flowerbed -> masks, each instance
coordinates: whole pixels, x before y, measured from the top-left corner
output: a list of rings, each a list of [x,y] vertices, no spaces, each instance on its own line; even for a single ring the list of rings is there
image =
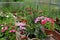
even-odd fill
[[[49,16],[53,16],[48,14],[48,8],[45,8],[43,7],[44,9],[38,9],[39,7],[37,6],[37,9],[34,8],[35,6],[34,7],[33,6],[31,7],[31,4],[30,7],[23,7],[18,10],[15,11],[12,11],[11,10],[9,11],[7,10],[7,13],[6,10],[1,12],[0,16],[2,16],[0,17],[0,24],[2,24],[0,25],[1,27],[0,27],[0,30],[1,32],[0,35],[1,37],[0,38],[1,38],[1,40],[3,40],[7,38],[8,40],[15,40],[16,38],[17,37],[17,40],[19,39],[19,40],[25,39],[28,40],[28,39],[33,39],[36,38],[38,40],[39,39],[40,40],[41,39],[42,40],[42,39],[46,39],[48,35],[46,35],[46,33],[47,31],[45,32],[44,28],[50,30],[50,31],[54,31],[55,29],[60,28],[58,26],[55,26],[55,18]],[[18,32],[17,34],[14,33]],[[19,37],[15,36],[18,35]],[[3,25],[2,27],[1,25]],[[8,26],[6,27],[6,26]],[[7,37],[5,38],[5,37]],[[48,34],[48,33],[47,33]],[[51,33],[50,33],[51,34]]]

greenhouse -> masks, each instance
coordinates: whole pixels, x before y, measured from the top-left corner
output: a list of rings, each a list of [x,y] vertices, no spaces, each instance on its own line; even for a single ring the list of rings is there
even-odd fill
[[[0,0],[0,40],[60,40],[60,0]]]

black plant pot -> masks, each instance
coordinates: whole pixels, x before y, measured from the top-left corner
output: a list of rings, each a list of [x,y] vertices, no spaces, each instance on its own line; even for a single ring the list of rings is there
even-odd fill
[[[34,34],[30,34],[29,33],[28,38],[33,39],[31,38],[36,38],[36,35]]]

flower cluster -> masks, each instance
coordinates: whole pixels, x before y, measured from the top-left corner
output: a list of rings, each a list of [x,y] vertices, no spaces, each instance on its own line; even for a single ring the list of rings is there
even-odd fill
[[[1,32],[4,32],[9,29],[8,28],[7,26],[5,27],[3,29],[3,26]]]
[[[39,17],[37,17],[35,21],[35,23],[36,23],[41,20],[46,18],[43,16]]]
[[[6,27],[2,27],[1,33],[2,32],[3,34],[6,30],[7,31],[11,33],[16,32],[16,30],[14,29],[9,30],[9,27],[7,25]]]
[[[37,17],[35,21],[36,24],[38,21],[41,21],[40,23],[42,24],[40,25],[47,26],[45,27],[49,28],[53,27],[54,29],[54,20],[51,18],[47,18],[49,17],[40,16],[42,17]]]
[[[35,21],[36,24],[38,21],[41,21],[41,24],[44,24],[49,21],[52,23],[54,23],[54,20],[51,18],[46,17],[42,16],[41,17],[37,17]]]
[[[40,22],[42,23],[40,24],[44,24],[43,25],[47,23],[48,21],[52,23],[53,24],[54,24],[54,20],[50,18],[46,18]]]
[[[25,28],[26,24],[22,22],[19,23],[16,23],[15,25],[20,27],[20,30],[25,29],[27,28]]]
[[[23,21],[15,24],[17,27],[18,25],[20,29],[18,30],[20,30],[20,34],[24,34],[24,30],[26,29],[25,25],[26,27],[26,22],[28,21],[24,20]]]
[[[9,31],[10,33],[15,32],[17,31],[14,29],[13,29]]]

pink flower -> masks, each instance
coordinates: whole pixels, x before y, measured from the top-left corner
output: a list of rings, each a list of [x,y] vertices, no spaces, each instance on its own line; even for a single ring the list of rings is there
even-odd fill
[[[43,16],[40,17],[37,17],[35,21],[35,23],[36,23],[41,20],[47,18]]]
[[[35,18],[39,20],[46,18],[43,16],[39,17]]]
[[[41,17],[37,17],[36,20],[34,22],[37,23],[38,21],[41,21],[41,24],[45,24],[48,21],[54,24],[54,20],[50,18],[42,16]],[[42,20],[42,21],[41,20]]]
[[[36,23],[41,20],[36,19],[35,22]]]
[[[4,30],[3,28],[1,31],[2,33],[6,31]]]
[[[19,22],[20,26],[25,26],[26,24],[21,22],[20,24]]]
[[[46,24],[47,21],[46,20],[42,20],[41,23],[42,25]]]
[[[8,29],[7,25],[4,29],[4,30],[8,30]]]
[[[54,24],[54,20],[50,18],[50,22]]]
[[[13,30],[8,31],[11,33],[12,31]]]
[[[17,23],[14,25],[19,26],[25,26],[26,24],[22,22],[21,23]]]
[[[50,18],[47,18],[44,20],[49,21],[50,21]]]
[[[20,26],[20,30],[27,29],[24,27]]]
[[[12,32],[16,32],[17,31],[13,29]]]
[[[42,16],[39,18],[42,19],[46,17]]]
[[[46,18],[45,20],[50,22],[53,23],[54,23],[54,20],[50,18]]]
[[[15,32],[17,31],[13,29],[13,30],[8,31],[11,32],[9,33]]]

